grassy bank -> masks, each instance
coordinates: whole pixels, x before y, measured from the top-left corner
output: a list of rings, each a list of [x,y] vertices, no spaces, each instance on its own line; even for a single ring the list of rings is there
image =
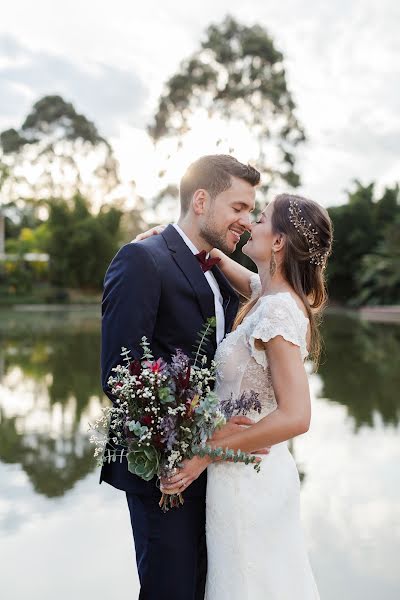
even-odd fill
[[[0,306],[9,307],[21,305],[63,305],[67,306],[76,304],[80,305],[99,304],[101,301],[101,292],[97,290],[85,290],[70,288],[56,288],[47,285],[43,285],[35,288],[25,293],[14,294],[9,292],[9,290],[0,289]]]

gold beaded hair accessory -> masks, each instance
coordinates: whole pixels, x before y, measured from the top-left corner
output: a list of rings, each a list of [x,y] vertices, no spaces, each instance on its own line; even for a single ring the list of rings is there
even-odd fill
[[[317,229],[313,228],[311,223],[307,223],[302,214],[297,200],[291,198],[289,205],[289,219],[296,229],[298,231],[303,234],[307,241],[309,249],[309,253],[311,254],[309,261],[312,264],[324,267],[329,254],[329,251],[318,250],[320,246]]]

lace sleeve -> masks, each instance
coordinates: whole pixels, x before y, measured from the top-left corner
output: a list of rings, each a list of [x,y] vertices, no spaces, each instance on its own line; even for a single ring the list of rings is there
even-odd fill
[[[258,274],[259,273],[253,273],[250,277],[250,283],[251,295],[250,300],[255,300],[255,299],[260,297],[262,291],[260,278]]]
[[[257,363],[265,368],[267,367],[267,358],[265,350],[260,350],[256,348],[256,340],[261,340],[267,342],[277,336],[281,336],[286,340],[299,347],[303,353],[305,340],[303,340],[304,334],[301,330],[299,319],[300,315],[305,322],[306,320],[297,307],[290,304],[293,302],[286,294],[278,294],[265,297],[263,308],[259,318],[249,336],[250,352]]]

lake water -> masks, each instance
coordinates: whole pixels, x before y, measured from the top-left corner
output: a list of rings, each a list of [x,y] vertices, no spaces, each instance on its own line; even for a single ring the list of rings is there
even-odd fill
[[[88,441],[88,423],[94,421],[104,400],[99,383],[99,316],[92,308],[83,310],[55,311],[45,313],[4,310],[0,311],[0,540],[1,596],[4,600],[56,600],[86,599],[107,600],[111,597],[137,598],[138,588],[129,518],[124,495],[106,485],[98,486],[98,472],[92,457],[93,449]],[[292,450],[302,478],[302,514],[312,563],[322,600],[398,600],[400,593],[399,557],[400,553],[400,454],[399,433],[400,403],[400,326],[364,322],[349,316],[329,315],[324,323],[325,357],[317,375],[310,375],[313,400],[313,416],[310,431],[292,442]]]

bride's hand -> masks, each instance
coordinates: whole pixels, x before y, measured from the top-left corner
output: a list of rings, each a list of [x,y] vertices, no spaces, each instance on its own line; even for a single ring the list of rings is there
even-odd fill
[[[172,489],[179,487],[179,491],[182,492],[188,488],[193,481],[195,481],[213,460],[206,456],[204,457],[194,456],[192,459],[183,461],[183,465],[177,474],[169,478],[161,478],[161,491]]]
[[[150,237],[154,235],[158,235],[164,231],[165,227],[164,225],[158,225],[142,233],[137,235],[132,241],[132,242],[136,242],[141,241]]]

